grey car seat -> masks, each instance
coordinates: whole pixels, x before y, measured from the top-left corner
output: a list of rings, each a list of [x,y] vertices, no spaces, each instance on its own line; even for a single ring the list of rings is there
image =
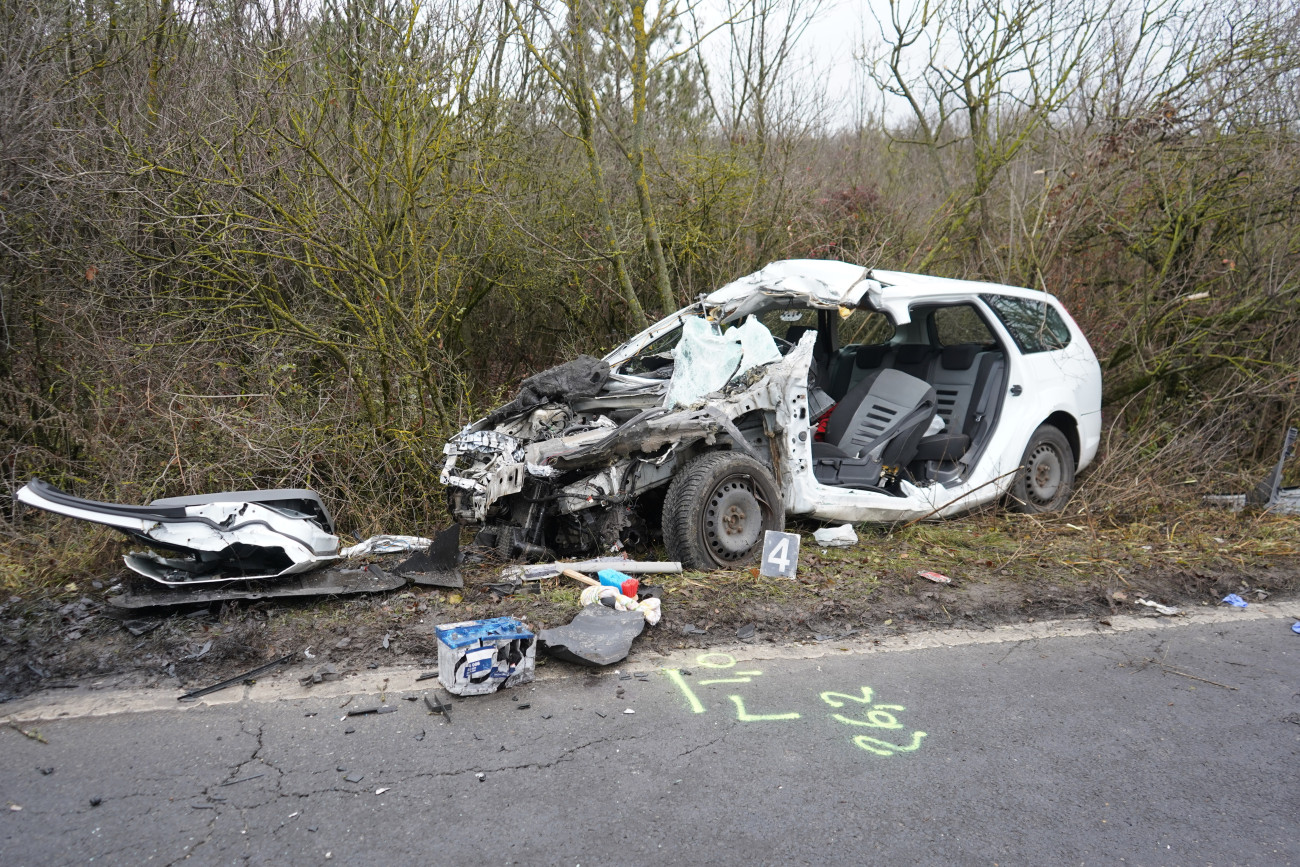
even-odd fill
[[[897,370],[885,369],[861,381],[846,394],[828,419],[824,441],[813,443],[814,476],[823,484],[867,489],[879,485],[884,467],[902,467],[912,460],[918,444],[937,408],[936,392],[932,386],[923,380]]]

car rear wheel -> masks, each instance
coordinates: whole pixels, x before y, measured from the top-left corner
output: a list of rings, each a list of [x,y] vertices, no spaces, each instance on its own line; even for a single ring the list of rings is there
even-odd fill
[[[670,557],[681,561],[685,569],[704,570],[736,568],[756,561],[761,552],[765,531],[784,529],[784,505],[777,485],[768,469],[759,461],[743,453],[725,451],[705,454],[692,460],[672,479],[665,497],[662,518],[663,537]]]
[[[1021,460],[1021,468],[1010,490],[1014,508],[1022,513],[1037,514],[1060,511],[1073,493],[1075,476],[1074,454],[1065,435],[1054,426],[1045,424],[1039,427],[1032,436]]]

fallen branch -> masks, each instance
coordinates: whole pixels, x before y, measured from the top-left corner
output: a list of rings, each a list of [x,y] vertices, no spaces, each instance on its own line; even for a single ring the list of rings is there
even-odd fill
[[[1238,691],[1237,687],[1227,685],[1203,678],[1170,668],[1161,664],[1161,671],[1171,673],[1230,690]]]

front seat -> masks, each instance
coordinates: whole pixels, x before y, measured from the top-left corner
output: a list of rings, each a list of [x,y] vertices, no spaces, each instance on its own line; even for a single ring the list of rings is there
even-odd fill
[[[885,369],[862,380],[845,395],[828,418],[824,440],[812,444],[815,477],[823,484],[856,488],[878,487],[884,469],[904,466],[912,460],[918,445],[937,409],[937,398],[934,388],[924,380],[893,369]]]

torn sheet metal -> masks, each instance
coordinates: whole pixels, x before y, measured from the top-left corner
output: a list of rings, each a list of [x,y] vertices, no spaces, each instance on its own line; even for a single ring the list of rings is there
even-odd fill
[[[235,492],[157,500],[145,507],[103,503],[71,495],[35,478],[16,493],[19,501],[58,514],[112,527],[141,542],[180,554],[171,558],[149,553],[130,555],[126,561],[130,568],[164,584],[182,584],[238,578],[246,580],[301,574],[338,558],[338,539],[333,533],[333,521],[317,493],[300,489]]]
[[[417,536],[380,534],[370,537],[362,542],[338,551],[338,557],[352,559],[371,554],[379,555],[427,550],[433,543],[431,539]]]
[[[718,307],[730,315],[743,314],[746,302],[769,297],[785,297],[801,300],[810,306],[824,308],[855,307],[868,290],[880,288],[879,283],[871,279],[872,272],[861,266],[830,260],[788,260],[770,263],[760,270],[716,289],[704,299],[708,307]]]
[[[541,630],[538,637],[544,651],[560,659],[582,665],[603,666],[615,663],[626,658],[636,637],[644,630],[646,619],[640,611],[619,611],[599,604],[585,606],[569,624],[552,629]]]
[[[350,595],[390,591],[405,586],[407,579],[386,572],[373,564],[364,567],[322,569],[308,574],[288,576],[270,580],[239,580],[223,584],[211,583],[193,587],[163,587],[151,585],[129,589],[126,593],[108,598],[108,602],[118,608],[130,610],[236,601],[254,601],[263,599]]]
[[[459,570],[459,548],[460,526],[455,524],[437,534],[426,552],[421,551],[395,567],[393,571],[417,585],[447,588],[464,588],[464,582]]]

